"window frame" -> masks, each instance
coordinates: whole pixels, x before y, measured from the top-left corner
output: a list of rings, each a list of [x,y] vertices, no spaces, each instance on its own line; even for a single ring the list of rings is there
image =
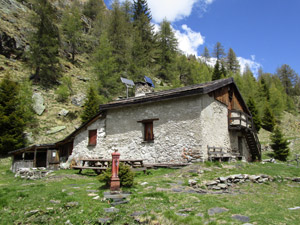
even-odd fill
[[[97,129],[92,129],[94,130],[88,130],[88,146],[96,146],[97,144]]]
[[[138,121],[136,122],[144,124],[143,125],[143,130],[144,128],[143,133],[144,131],[143,136],[143,142],[154,142],[155,137],[154,136],[154,128],[153,124],[154,124],[153,122],[160,119],[156,118],[153,118],[155,119],[149,119]]]

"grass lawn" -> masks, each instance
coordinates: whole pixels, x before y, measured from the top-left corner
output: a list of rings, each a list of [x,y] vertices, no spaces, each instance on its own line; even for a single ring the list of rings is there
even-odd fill
[[[10,159],[0,159],[0,224],[98,224],[99,218],[110,218],[110,224],[234,224],[242,224],[244,223],[231,217],[237,214],[248,217],[251,224],[299,224],[300,218],[300,209],[290,210],[288,208],[300,207],[300,183],[284,180],[285,177],[300,177],[300,168],[290,167],[285,164],[237,163],[226,163],[222,164],[206,163],[196,164],[179,170],[165,169],[151,170],[148,176],[138,172],[135,177],[136,186],[123,191],[129,191],[133,194],[127,198],[130,203],[114,206],[120,211],[115,213],[105,212],[104,208],[111,208],[110,199],[104,199],[103,192],[108,191],[97,179],[93,172],[85,171],[80,176],[77,171],[69,170],[56,171],[46,178],[34,181],[15,178],[13,173],[9,171]],[[273,182],[259,184],[248,182],[236,185],[226,194],[210,194],[188,193],[192,188],[188,187],[188,179],[195,179],[200,184],[206,181],[215,179],[220,176],[228,176],[234,174],[248,174],[253,175],[266,174],[275,178]],[[227,211],[213,215],[208,215],[208,210],[215,207],[226,208]],[[99,195],[99,199],[92,199],[95,197],[87,195],[93,193]],[[138,216],[133,216],[134,213],[143,214]]]

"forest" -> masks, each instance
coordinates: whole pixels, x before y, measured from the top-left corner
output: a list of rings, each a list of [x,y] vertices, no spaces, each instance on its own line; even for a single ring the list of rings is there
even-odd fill
[[[146,0],[138,0],[121,2],[114,0],[109,10],[102,0],[74,1],[60,1],[56,4],[52,4],[50,0],[18,0],[32,9],[34,13],[26,18],[33,28],[28,34],[29,50],[23,53],[20,60],[26,64],[31,71],[22,83],[14,81],[7,75],[1,80],[0,87],[0,140],[0,152],[3,154],[26,145],[22,133],[28,125],[36,123],[30,103],[31,97],[30,86],[34,83],[47,91],[54,90],[58,97],[58,101],[64,102],[72,93],[72,81],[65,75],[61,65],[62,59],[70,62],[76,67],[81,67],[82,63],[77,57],[81,55],[87,55],[88,63],[92,70],[93,81],[89,83],[87,94],[88,98],[83,108],[81,116],[82,122],[88,121],[98,110],[99,104],[108,102],[124,95],[124,88],[120,83],[120,76],[137,82],[143,80],[145,75],[152,78],[156,86],[156,91],[196,84],[229,77],[233,77],[240,91],[252,114],[257,131],[262,127],[267,130],[272,131],[281,118],[283,112],[287,111],[294,114],[299,113],[300,77],[289,65],[285,64],[279,66],[274,74],[267,73],[260,69],[256,77],[248,67],[242,72],[233,48],[225,49],[221,43],[217,42],[211,53],[205,46],[201,56],[187,55],[179,50],[178,42],[170,22],[165,19],[159,25],[159,30],[155,31],[151,16],[151,11]],[[214,67],[210,66],[212,61],[216,61]]]

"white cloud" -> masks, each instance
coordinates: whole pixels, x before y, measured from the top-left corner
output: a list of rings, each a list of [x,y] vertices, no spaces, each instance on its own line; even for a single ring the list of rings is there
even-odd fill
[[[186,54],[192,54],[196,56],[198,55],[197,51],[199,46],[204,44],[204,36],[202,36],[200,32],[198,32],[194,31],[185,24],[184,23],[181,27],[183,31],[182,32],[179,30],[173,30],[175,31],[175,35],[178,41],[178,48],[183,52]]]
[[[263,66],[259,63],[255,61],[255,56],[253,55],[251,55],[251,59],[246,59],[241,57],[237,57],[238,60],[240,65],[241,72],[245,72],[243,71],[245,70],[247,65],[248,65],[253,74],[256,76],[258,73],[259,68]]]
[[[248,65],[248,66],[254,75],[255,76],[259,75],[258,74],[258,71],[260,67],[262,67],[263,66],[259,63],[255,61],[255,57],[252,57],[255,55],[251,55],[251,59],[246,59],[242,57],[237,57],[238,62],[239,60],[240,68],[240,72],[243,73]],[[212,67],[214,67],[215,63],[216,63],[217,59],[212,57],[206,63]],[[205,58],[201,56],[199,56],[200,60],[204,61],[205,63]]]
[[[205,12],[207,7],[207,5],[211,4],[215,1],[213,0],[148,0],[148,5],[151,11],[153,20],[154,22],[159,23],[165,18],[169,21],[172,22],[180,20],[191,15],[192,11],[195,6],[199,8],[201,11]],[[123,2],[126,0],[122,0],[119,2]]]

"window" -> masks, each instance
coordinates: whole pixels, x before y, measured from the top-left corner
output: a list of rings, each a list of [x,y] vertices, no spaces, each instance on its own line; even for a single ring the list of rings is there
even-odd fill
[[[144,124],[144,141],[152,141],[154,140],[153,127],[153,121],[145,123]]]
[[[144,138],[143,138],[145,142],[150,142],[154,140],[153,123],[154,120],[159,120],[157,119],[150,119],[146,120],[138,121],[139,123],[143,123],[144,129]]]
[[[97,143],[97,130],[89,130],[89,140],[88,145],[91,146],[95,146]]]

